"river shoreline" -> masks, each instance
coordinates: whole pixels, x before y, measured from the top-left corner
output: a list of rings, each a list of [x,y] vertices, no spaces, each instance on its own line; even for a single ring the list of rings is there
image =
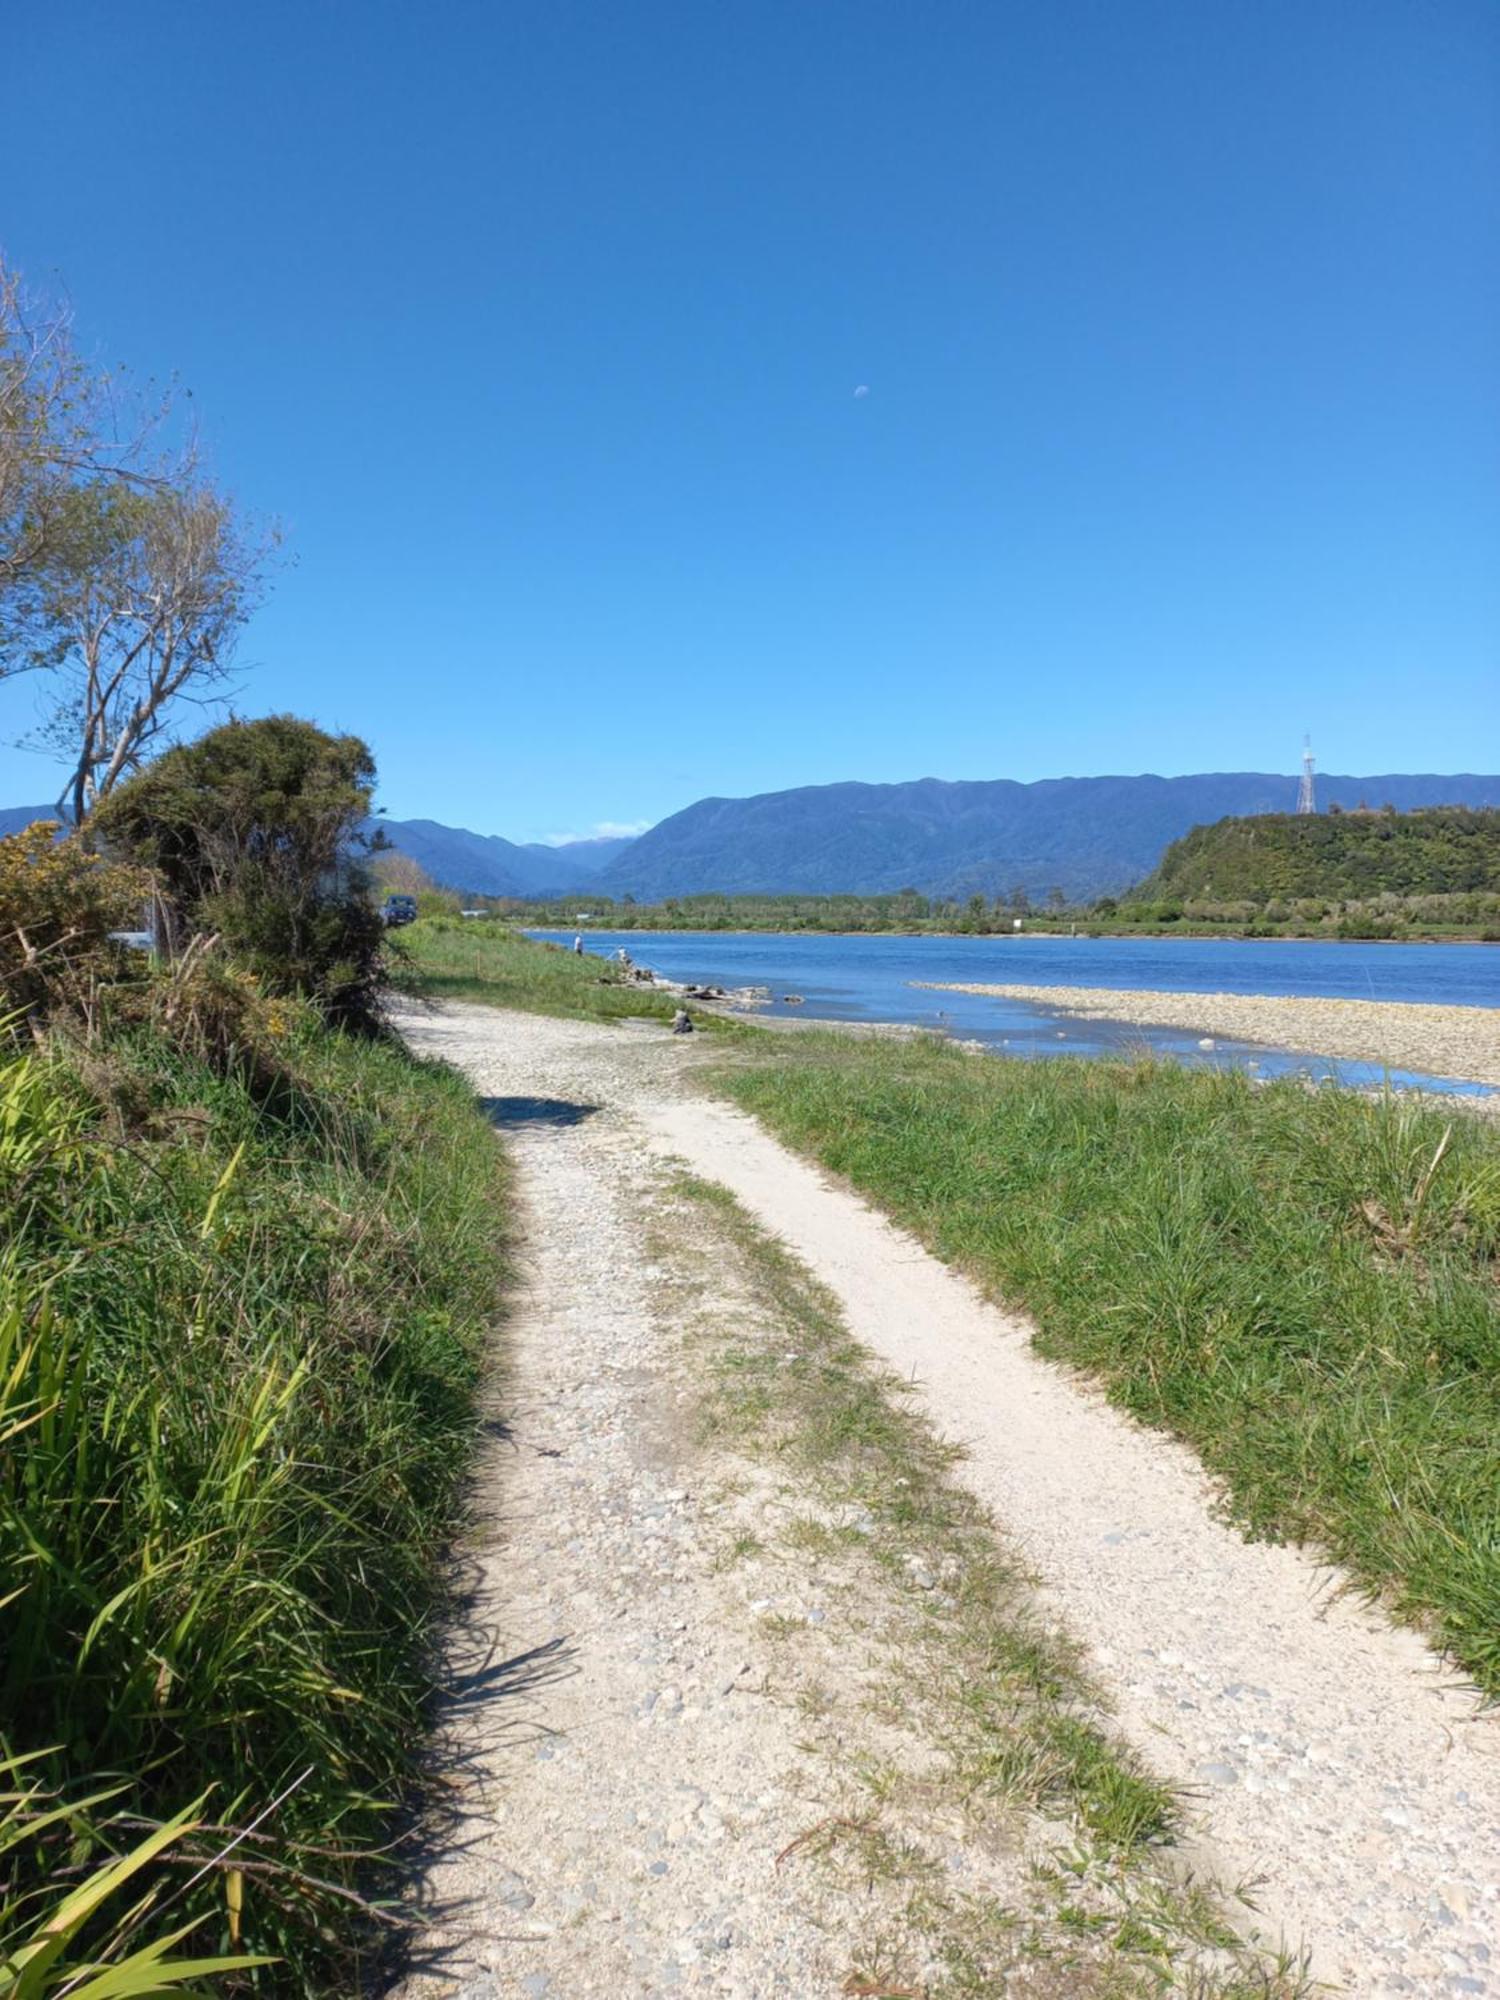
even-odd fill
[[[1145,927],[1111,929],[1091,923],[1082,929],[1034,923],[1019,933],[1011,930],[973,931],[892,926],[844,930],[815,927],[790,930],[780,926],[755,927],[657,923],[637,925],[621,922],[617,912],[609,924],[520,924],[523,934],[554,942],[565,942],[574,935],[643,936],[655,935],[736,938],[842,939],[893,938],[979,944],[1044,939],[1052,941],[1122,942],[1136,940],[1152,943],[1300,944],[1399,950],[1412,947],[1459,945],[1500,949],[1500,940],[1473,931],[1412,933],[1398,938],[1348,938],[1320,932],[1297,932],[1193,929],[1175,925],[1157,930]]]
[[[1343,1060],[1370,1063],[1500,1087],[1500,1016],[1491,1008],[1424,1003],[1218,993],[1196,993],[972,982],[913,982],[927,989],[1023,1002],[1082,1017],[1188,1030]]]

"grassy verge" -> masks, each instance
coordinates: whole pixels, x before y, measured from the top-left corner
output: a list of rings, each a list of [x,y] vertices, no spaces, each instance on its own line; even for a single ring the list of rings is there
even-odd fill
[[[424,997],[467,1000],[575,1018],[645,1018],[670,1022],[681,1002],[676,996],[630,980],[615,964],[592,953],[581,955],[554,944],[528,938],[493,921],[425,918],[397,933],[406,959],[401,984]],[[692,1009],[697,1026],[717,1028],[734,1025]]]
[[[821,1866],[845,1898],[823,1921],[838,1927],[852,1901],[862,1914],[845,1991],[951,1999],[1012,1990],[1084,2000],[1191,1991],[1203,2000],[1284,2000],[1307,1989],[1292,1961],[1243,1944],[1214,1891],[1178,1864],[1171,1848],[1180,1824],[1177,1802],[1114,1734],[1071,1644],[1038,1614],[1031,1581],[953,1469],[958,1456],[907,1402],[908,1386],[874,1364],[848,1331],[836,1300],[718,1186],[685,1176],[651,1213],[652,1246],[707,1368],[700,1414],[709,1462],[740,1503],[725,1507],[722,1570],[753,1563],[753,1589],[787,1606],[817,1600],[815,1623],[787,1609],[762,1616],[761,1638],[776,1649],[775,1698],[797,1704],[801,1752],[824,1768],[808,1783],[810,1824],[781,1857],[791,1867]],[[745,1460],[763,1469],[745,1481]]]
[[[1188,1439],[1226,1483],[1238,1518],[1252,1534],[1321,1544],[1404,1616],[1430,1629],[1490,1695],[1500,1689],[1500,1135],[1486,1123],[1415,1104],[1182,1069],[1172,1065],[980,1060],[934,1043],[872,1044],[815,1034],[776,1046],[772,1059],[723,1073],[722,1088],[792,1143],[847,1177],[941,1254],[1034,1315],[1040,1349],[1096,1372],[1118,1403]]]
[[[29,1910],[206,1793],[201,1826],[150,1871],[149,1924],[203,1919],[193,1944],[272,1953],[279,1964],[241,1977],[258,1992],[353,1991],[369,1930],[370,1852],[387,1838],[420,1741],[425,1647],[470,1444],[473,1383],[498,1294],[505,1205],[502,1158],[465,1085],[398,1049],[331,1035],[287,1003],[264,1010],[275,1061],[205,1060],[160,1026],[140,1025],[87,1045],[7,1055],[0,1070],[0,1516],[0,1756],[28,1755],[38,1810],[0,1866],[0,1916],[23,1930]],[[229,1832],[256,1828],[227,1856]]]

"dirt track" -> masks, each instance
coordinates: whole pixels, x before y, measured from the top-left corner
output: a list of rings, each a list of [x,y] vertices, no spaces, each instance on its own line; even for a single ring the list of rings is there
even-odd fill
[[[750,1118],[696,1093],[691,1076],[706,1052],[661,1033],[455,1007],[407,1026],[414,1042],[465,1067],[511,1128],[539,1239],[541,1292],[519,1352],[522,1456],[497,1461],[504,1540],[479,1556],[513,1652],[547,1663],[521,1690],[463,1704],[458,1720],[477,1778],[461,1805],[472,1834],[434,1868],[437,1896],[470,1900],[476,1937],[466,1995],[835,1992],[817,1911],[767,1891],[769,1859],[783,1835],[788,1721],[736,1705],[736,1607],[695,1560],[693,1509],[676,1485],[668,1413],[685,1392],[646,1308],[652,1264],[629,1204],[658,1186],[666,1155],[725,1186],[836,1293],[854,1334],[916,1385],[939,1430],[968,1447],[967,1478],[1032,1560],[1052,1606],[1086,1643],[1124,1729],[1163,1777],[1191,1790],[1206,1851],[1241,1878],[1261,1877],[1257,1903],[1268,1923],[1309,1946],[1319,1973],[1357,1995],[1500,1993],[1500,1718],[1483,1715],[1419,1642],[1336,1590],[1337,1579],[1294,1551],[1248,1545],[1215,1518],[1213,1491],[1187,1450],[1135,1426],[1031,1350],[1025,1330],[848,1192],[778,1146]],[[590,1635],[558,1682],[559,1647],[580,1628]],[[556,1878],[537,1903],[527,1870]],[[652,1837],[666,1866],[646,1873]]]

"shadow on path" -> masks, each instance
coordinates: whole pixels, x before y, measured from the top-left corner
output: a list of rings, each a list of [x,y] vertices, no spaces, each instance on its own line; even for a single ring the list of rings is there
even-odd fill
[[[386,1995],[405,1994],[410,1981],[426,1992],[426,1981],[442,1981],[450,1993],[460,1983],[466,1992],[482,1970],[471,1954],[476,1945],[501,1943],[492,1896],[496,1875],[504,1880],[507,1870],[484,1858],[493,1823],[483,1804],[487,1788],[499,1781],[496,1768],[501,1755],[533,1752],[555,1734],[544,1717],[546,1692],[578,1671],[576,1646],[565,1634],[501,1659],[493,1651],[476,1665],[445,1671],[437,1700],[442,1723],[430,1745],[424,1806],[400,1843],[398,1907],[407,1921],[383,1944],[358,1991]],[[468,1884],[437,1898],[422,1894],[434,1860],[474,1854],[477,1866]],[[518,1934],[528,1929],[520,1904],[514,1914]],[[489,1991],[481,1975],[475,1990]],[[513,1714],[497,1705],[516,1703]]]
[[[501,1129],[512,1129],[524,1126],[562,1128],[579,1125],[603,1108],[598,1104],[543,1097],[503,1096],[478,1098],[479,1105],[491,1122]]]

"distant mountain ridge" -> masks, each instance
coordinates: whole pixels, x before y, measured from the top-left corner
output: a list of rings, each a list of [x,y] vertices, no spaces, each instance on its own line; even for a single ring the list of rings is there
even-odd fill
[[[601,871],[630,848],[631,838],[602,837],[554,846],[538,843],[521,844],[424,819],[396,821],[374,814],[363,822],[362,831],[371,836],[379,832],[390,844],[413,859],[440,885],[471,893],[522,899],[584,893],[595,883]],[[58,818],[55,804],[0,809],[0,838],[19,831],[38,820]]]
[[[1281,773],[1242,772],[1163,777],[1154,775],[1048,779],[1033,782],[920,780],[883,786],[853,782],[763,794],[740,800],[707,798],[657,824],[600,874],[596,887],[613,896],[649,901],[696,893],[882,893],[912,887],[938,897],[1001,896],[1020,884],[1034,897],[1058,887],[1072,901],[1129,887],[1150,872],[1169,843],[1206,821],[1287,809],[1296,801],[1296,779]],[[1500,805],[1500,777],[1464,773],[1319,777],[1319,803],[1358,806]]]
[[[483,835],[424,819],[397,821],[374,815],[364,825],[368,833],[380,832],[391,844],[417,862],[436,883],[470,893],[500,897],[530,898],[555,896],[587,891],[606,866],[621,858],[632,843],[629,839],[600,838],[553,846],[537,843],[517,844],[495,835]]]
[[[57,805],[53,803],[43,806],[0,808],[0,839],[19,832],[39,820],[58,821],[61,817]]]
[[[932,897],[1004,896],[1020,885],[1035,899],[1056,886],[1073,902],[1131,887],[1153,872],[1167,847],[1201,824],[1289,811],[1298,781],[1283,773],[1243,772],[1046,779],[1032,782],[919,780],[882,786],[854,781],[730,799],[706,797],[633,839],[597,839],[563,845],[522,844],[425,819],[367,821],[443,886],[475,894],[537,900],[590,894],[650,901],[701,893],[888,893],[910,886]],[[1319,806],[1500,807],[1500,777],[1462,773],[1318,777]],[[0,835],[56,812],[49,807],[0,810]]]

